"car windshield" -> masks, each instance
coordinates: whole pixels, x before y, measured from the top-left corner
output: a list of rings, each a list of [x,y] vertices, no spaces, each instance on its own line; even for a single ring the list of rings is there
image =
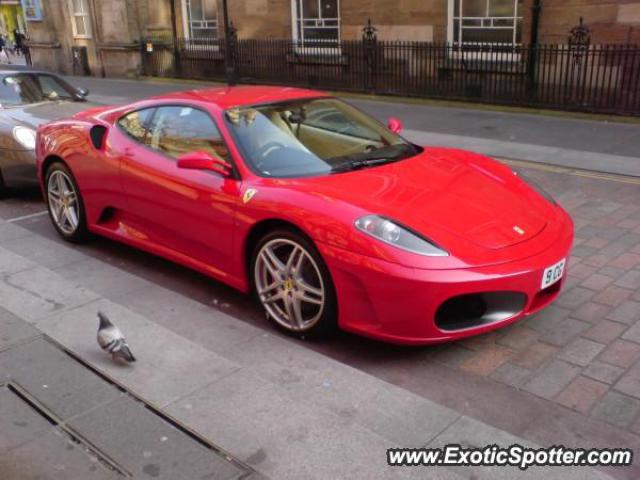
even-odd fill
[[[260,175],[280,178],[322,175],[347,171],[402,160],[418,153],[418,148],[391,132],[376,120],[344,102],[331,98],[315,98],[248,107],[236,107],[226,111],[226,120],[235,139],[250,166]]]
[[[5,106],[12,106],[43,102],[43,101],[78,100],[75,90],[60,78],[47,74],[23,73],[1,76],[0,79],[0,105]]]

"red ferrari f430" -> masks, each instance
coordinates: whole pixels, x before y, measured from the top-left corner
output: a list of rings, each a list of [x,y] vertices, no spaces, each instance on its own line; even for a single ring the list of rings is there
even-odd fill
[[[54,227],[65,240],[77,243],[93,232],[183,264],[247,293],[253,293],[271,319],[286,331],[305,336],[325,335],[339,328],[392,343],[425,344],[458,339],[506,326],[549,305],[559,293],[564,281],[574,231],[570,217],[545,191],[510,168],[483,155],[452,149],[414,145],[399,135],[401,123],[393,118],[387,127],[342,100],[314,91],[289,88],[246,86],[170,94],[119,107],[99,107],[38,128],[37,138],[38,173]]]

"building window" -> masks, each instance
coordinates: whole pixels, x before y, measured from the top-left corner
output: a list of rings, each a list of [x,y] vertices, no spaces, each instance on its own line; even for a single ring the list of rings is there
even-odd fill
[[[449,41],[455,45],[479,46],[485,44],[497,44],[516,45],[521,44],[523,0],[449,0],[449,10],[451,17],[449,24]]]
[[[340,38],[340,27],[339,0],[292,0],[292,6],[294,23],[293,28],[293,39],[308,45],[333,43],[337,43]]]
[[[74,37],[79,38],[91,38],[91,25],[90,12],[87,0],[70,0],[69,5],[70,5],[72,29]]]
[[[183,7],[185,22],[185,31],[188,38],[195,39],[210,39],[217,40],[218,36],[218,9],[217,0],[184,0]]]

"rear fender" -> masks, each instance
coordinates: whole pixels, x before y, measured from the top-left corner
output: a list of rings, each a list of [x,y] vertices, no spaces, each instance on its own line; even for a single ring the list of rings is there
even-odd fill
[[[38,176],[41,187],[44,193],[46,172],[53,161],[61,160],[69,167],[77,183],[84,201],[89,227],[96,223],[105,209],[125,209],[125,201],[121,186],[119,166],[120,158],[109,154],[108,142],[109,124],[97,116],[85,119],[77,118],[53,122],[42,126],[37,130],[36,149]]]

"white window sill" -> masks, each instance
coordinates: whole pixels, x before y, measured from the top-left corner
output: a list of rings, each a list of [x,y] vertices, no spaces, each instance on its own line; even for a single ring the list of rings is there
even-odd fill
[[[192,50],[201,50],[220,51],[220,46],[218,45],[212,45],[193,43],[191,41],[187,41],[184,45],[185,49]]]
[[[337,46],[333,47],[329,46],[323,47],[316,46],[312,46],[296,45],[294,48],[294,52],[299,55],[308,56],[315,56],[342,55],[342,51],[341,47]]]
[[[480,46],[476,44],[463,45],[461,46],[456,46],[454,47],[463,50],[449,50],[449,57],[456,60],[482,61],[503,62],[519,62],[522,58],[522,54],[513,50],[520,47],[519,45],[504,44],[505,51],[481,51],[475,50]]]

